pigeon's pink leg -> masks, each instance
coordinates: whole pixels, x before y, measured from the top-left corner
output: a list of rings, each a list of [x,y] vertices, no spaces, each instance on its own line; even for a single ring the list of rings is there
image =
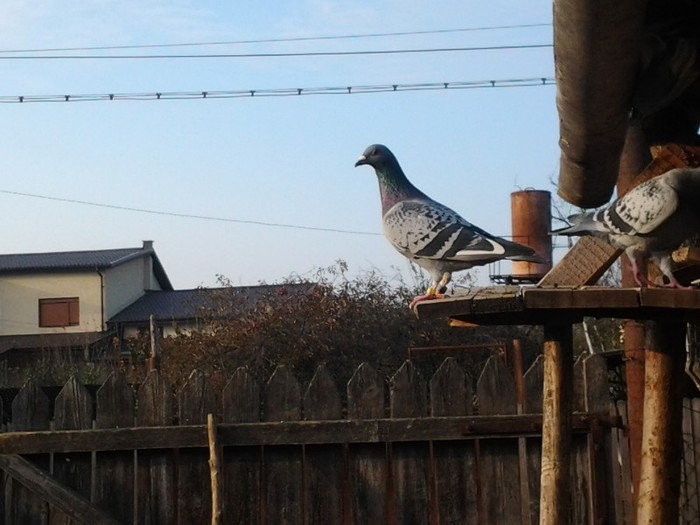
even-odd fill
[[[684,286],[677,280],[673,274],[672,262],[670,257],[664,257],[655,259],[655,261],[659,267],[664,276],[669,280],[668,284],[661,285],[666,288],[669,288],[685,290],[695,289],[691,286]]]
[[[430,287],[426,294],[418,296],[413,299],[409,305],[410,309],[415,311],[416,305],[420,302],[428,300],[441,299],[445,297],[445,295],[436,293],[432,287]]]
[[[651,287],[655,286],[647,277],[644,272],[640,270],[636,257],[632,256],[628,256],[630,263],[631,269],[635,282],[641,287],[645,287],[649,286]]]

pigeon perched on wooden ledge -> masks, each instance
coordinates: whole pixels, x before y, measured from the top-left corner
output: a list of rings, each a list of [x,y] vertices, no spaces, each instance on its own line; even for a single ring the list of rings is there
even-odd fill
[[[608,205],[598,210],[569,217],[570,226],[551,232],[560,235],[592,235],[602,238],[618,249],[623,249],[629,258],[636,283],[640,286],[655,286],[642,271],[647,260],[655,262],[669,282],[662,286],[682,289],[686,288],[673,275],[672,253],[685,241],[700,231],[700,169],[680,168],[671,170],[641,184]]]
[[[420,301],[443,297],[453,272],[503,259],[541,263],[542,259],[535,256],[533,249],[492,235],[468,222],[451,209],[431,199],[408,180],[392,152],[384,145],[376,144],[368,147],[354,166],[367,165],[374,167],[378,179],[381,199],[384,234],[395,249],[428,272],[432,280],[426,294],[416,297],[410,304],[411,309]]]

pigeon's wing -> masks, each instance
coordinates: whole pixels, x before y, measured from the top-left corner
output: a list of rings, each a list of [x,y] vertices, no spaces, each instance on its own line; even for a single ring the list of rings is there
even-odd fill
[[[466,262],[498,259],[506,256],[506,248],[484,231],[472,225],[452,210],[435,202],[415,199],[400,202],[387,211],[383,218],[385,235],[397,250],[408,257]]]
[[[678,195],[675,189],[662,177],[658,177],[636,187],[606,208],[596,213],[595,219],[604,225],[609,232],[615,234],[631,235],[648,234],[654,231],[678,209]]]

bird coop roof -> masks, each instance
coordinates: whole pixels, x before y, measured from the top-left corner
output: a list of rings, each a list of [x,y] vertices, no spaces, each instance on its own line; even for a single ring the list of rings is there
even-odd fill
[[[700,37],[696,31],[700,10],[696,2],[669,0],[594,2],[587,0],[554,0],[554,47],[557,90],[557,106],[560,122],[560,146],[561,154],[558,194],[572,204],[586,208],[597,207],[609,201],[615,187],[628,124],[634,122],[643,127],[652,144],[683,141],[695,136],[700,118],[700,55],[697,51]]]

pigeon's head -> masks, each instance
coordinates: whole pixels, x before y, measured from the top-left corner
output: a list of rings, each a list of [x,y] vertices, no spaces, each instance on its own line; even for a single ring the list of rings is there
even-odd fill
[[[356,167],[362,165],[370,165],[376,169],[380,169],[388,164],[397,163],[396,159],[391,151],[386,146],[379,144],[373,144],[366,148],[355,164]]]

